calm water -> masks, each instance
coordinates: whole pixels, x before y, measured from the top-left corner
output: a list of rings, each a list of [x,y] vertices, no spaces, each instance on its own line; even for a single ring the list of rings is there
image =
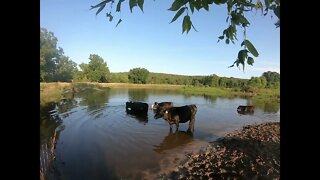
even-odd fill
[[[160,172],[166,172],[175,166],[188,152],[195,151],[222,136],[227,132],[240,128],[244,125],[260,122],[273,121],[280,121],[280,103],[275,103],[253,102],[249,99],[237,98],[226,98],[202,96],[186,96],[175,91],[163,90],[154,90],[110,89],[112,90],[82,92],[69,99],[64,100],[58,103],[51,103],[40,106],[41,124],[40,122],[41,141],[42,145],[57,131],[57,142],[55,151],[54,172],[54,179],[133,179],[152,178]],[[188,123],[180,124],[179,131],[175,132],[175,126],[171,133],[168,124],[162,119],[154,120],[153,111],[149,109],[147,119],[140,119],[125,113],[125,102],[129,100],[147,102],[150,107],[153,102],[172,101],[177,106],[196,104],[198,108],[195,124],[194,134],[187,133]],[[236,110],[238,105],[254,104],[256,108],[253,115],[239,115]]]

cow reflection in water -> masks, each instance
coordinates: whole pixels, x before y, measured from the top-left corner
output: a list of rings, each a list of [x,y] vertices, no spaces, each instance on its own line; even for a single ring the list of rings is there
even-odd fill
[[[165,153],[165,151],[170,150],[175,148],[180,147],[189,143],[193,141],[193,135],[192,131],[188,130],[189,131],[182,131],[176,130],[174,133],[172,129],[171,128],[168,134],[159,145],[154,145],[154,149],[152,149],[158,153]]]

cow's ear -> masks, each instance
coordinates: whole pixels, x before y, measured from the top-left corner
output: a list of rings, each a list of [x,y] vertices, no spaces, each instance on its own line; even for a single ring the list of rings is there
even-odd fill
[[[166,109],[165,113],[167,114],[168,112]]]

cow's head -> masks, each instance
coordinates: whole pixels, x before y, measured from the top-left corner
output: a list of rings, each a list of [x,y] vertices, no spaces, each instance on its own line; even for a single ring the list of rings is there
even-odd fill
[[[167,108],[162,107],[158,107],[158,108],[154,110],[155,113],[154,118],[156,119],[160,119],[158,118],[164,117],[166,111],[167,112],[168,112]]]

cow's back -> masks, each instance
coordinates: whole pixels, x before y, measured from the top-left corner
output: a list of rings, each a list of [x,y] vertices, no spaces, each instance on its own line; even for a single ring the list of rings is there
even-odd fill
[[[168,112],[171,119],[173,119],[177,116],[179,116],[180,123],[184,123],[192,119],[194,117],[191,117],[196,115],[197,109],[196,105],[185,105],[187,106],[176,107],[172,107],[168,109]]]
[[[139,102],[133,102],[129,101],[131,102],[126,102],[126,109],[127,113],[138,115],[147,115],[148,108],[148,104],[147,103]]]

